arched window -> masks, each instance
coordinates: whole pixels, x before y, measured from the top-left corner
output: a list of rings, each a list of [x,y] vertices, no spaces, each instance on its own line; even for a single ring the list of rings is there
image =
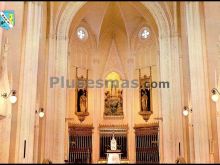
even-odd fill
[[[139,39],[145,40],[145,39],[149,38],[150,34],[150,29],[147,27],[142,27],[140,30],[138,36],[139,34]]]
[[[77,36],[80,40],[84,40],[88,39],[88,34],[87,30],[83,27],[78,27],[76,32]]]

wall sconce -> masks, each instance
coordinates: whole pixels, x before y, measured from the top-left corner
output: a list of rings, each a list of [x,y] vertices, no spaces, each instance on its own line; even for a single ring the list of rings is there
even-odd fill
[[[192,111],[192,109],[188,108],[190,107],[184,106],[183,114],[184,116],[188,116],[190,111],[191,113]]]
[[[40,108],[38,112],[36,109],[35,113],[36,111],[36,115],[38,113],[39,117],[42,118],[44,117],[44,109],[42,108]]]
[[[9,99],[9,100],[12,104],[16,103],[17,99],[16,95],[16,91],[15,90],[11,90],[9,94],[5,93],[1,94],[2,97],[6,99],[10,98]]]
[[[211,99],[215,102],[217,102],[219,98],[220,94],[220,91],[219,93],[218,89],[214,88],[211,90],[212,94]]]

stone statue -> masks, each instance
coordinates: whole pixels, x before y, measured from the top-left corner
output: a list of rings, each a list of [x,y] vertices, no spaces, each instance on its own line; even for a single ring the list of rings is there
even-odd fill
[[[113,133],[113,138],[112,138],[110,147],[112,151],[113,151],[117,150],[117,142],[114,136],[114,135]]]
[[[121,154],[121,150],[118,150],[117,147],[117,142],[114,136],[114,132],[113,135],[113,137],[112,137],[110,146],[110,150],[107,150],[107,164],[120,164],[121,156],[122,152]]]
[[[84,90],[82,95],[80,97],[80,112],[86,112],[87,99],[86,96],[86,90]]]
[[[142,95],[141,100],[141,106],[143,111],[147,111],[148,107],[148,98],[147,93],[144,92],[144,90],[141,91],[142,94],[140,95]]]

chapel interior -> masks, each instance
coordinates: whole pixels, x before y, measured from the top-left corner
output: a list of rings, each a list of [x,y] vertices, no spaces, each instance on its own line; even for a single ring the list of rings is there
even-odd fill
[[[46,1],[42,2],[20,1],[0,1],[0,8],[0,163],[93,163],[110,164],[119,163],[123,164],[174,163],[220,163],[220,18],[220,2],[199,1],[195,2],[181,1],[130,1],[126,2],[118,1]]]

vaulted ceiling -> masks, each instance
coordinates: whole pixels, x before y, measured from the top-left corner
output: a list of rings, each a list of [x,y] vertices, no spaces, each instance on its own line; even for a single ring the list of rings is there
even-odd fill
[[[155,22],[152,16],[144,6],[139,2],[88,2],[81,8],[74,18],[70,29],[70,35],[72,35],[76,29],[77,25],[78,27],[81,21],[87,22],[90,27],[97,40],[99,40],[100,39],[102,34],[108,32],[112,32],[109,34],[115,33],[118,31],[120,31],[126,34],[126,37],[130,38],[140,25],[141,24],[146,24],[151,27],[152,30],[153,28],[154,33],[157,33],[157,27]]]
[[[151,39],[144,43],[145,50],[140,53],[146,55],[145,51],[150,52],[150,47],[149,44],[156,44],[152,42],[154,42],[157,40],[158,32],[156,24],[152,16],[148,10],[139,2],[87,2],[77,13],[73,19],[71,25],[69,33],[70,43],[70,51],[73,52],[74,56],[72,60],[76,62],[77,63],[81,63],[81,65],[88,63],[89,58],[91,58],[92,54],[91,49],[97,48],[96,54],[98,54],[101,62],[101,68],[104,69],[108,59],[112,45],[115,45],[119,58],[123,63],[127,57],[132,54],[132,50],[137,43],[138,42],[142,43],[138,37],[138,33],[140,29],[144,26],[148,26],[151,31]],[[84,26],[88,31],[89,37],[88,41],[84,42],[79,42],[76,36],[76,29],[80,26]],[[86,55],[87,62],[82,62]],[[77,61],[80,57],[81,62]],[[146,47],[149,47],[147,50]]]

